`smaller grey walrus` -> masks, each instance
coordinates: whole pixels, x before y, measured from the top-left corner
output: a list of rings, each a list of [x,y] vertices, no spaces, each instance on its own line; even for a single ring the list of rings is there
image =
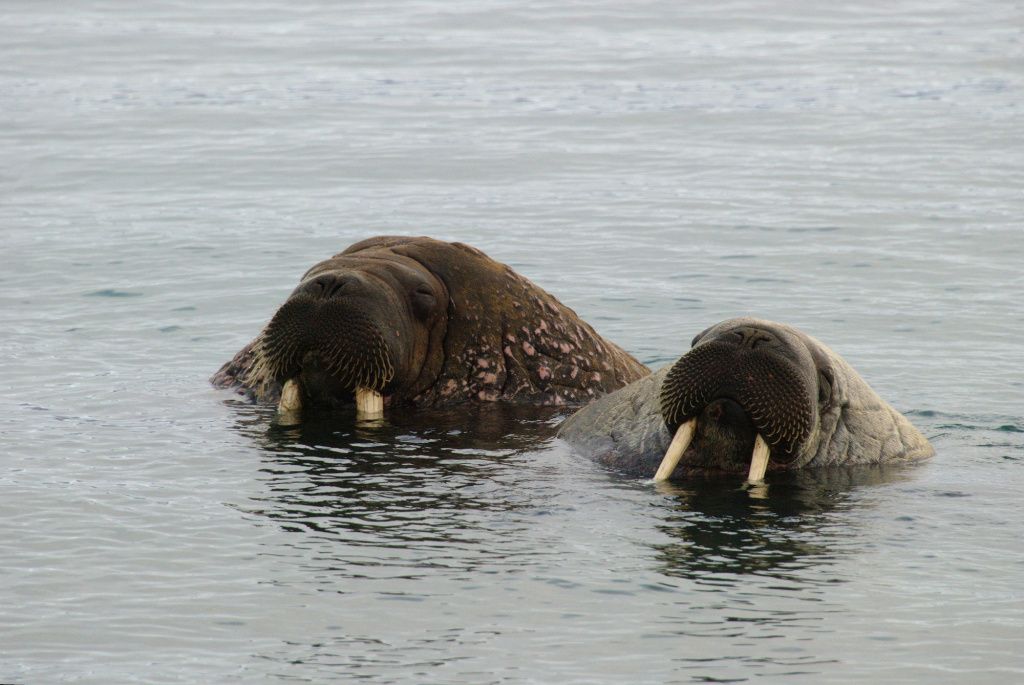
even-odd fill
[[[627,474],[659,480],[705,474],[746,474],[752,483],[763,479],[765,472],[839,465],[872,464],[924,459],[935,454],[929,442],[906,418],[881,399],[846,361],[818,340],[790,326],[765,320],[744,317],[724,321],[695,336],[691,350],[676,362],[588,405],[565,421],[557,434],[579,451]]]

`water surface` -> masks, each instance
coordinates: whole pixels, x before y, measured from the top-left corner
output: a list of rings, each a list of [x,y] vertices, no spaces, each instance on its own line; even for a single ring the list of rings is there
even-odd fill
[[[1022,333],[1024,17],[1018,2],[848,3],[836,8],[789,3],[423,2],[6,3],[0,10],[0,360],[0,493],[0,681],[19,683],[370,682],[374,683],[1011,682],[1024,678]],[[561,414],[500,408],[390,418],[384,426],[357,425],[344,415],[283,431],[270,428],[270,413],[208,387],[208,376],[256,333],[307,267],[362,238],[381,233],[424,234],[474,244],[543,286],[644,362],[656,367],[681,355],[696,332],[726,317],[751,314],[795,324],[830,344],[934,442],[937,458],[917,467],[801,474],[754,498],[725,482],[651,486],[610,474],[551,438]]]

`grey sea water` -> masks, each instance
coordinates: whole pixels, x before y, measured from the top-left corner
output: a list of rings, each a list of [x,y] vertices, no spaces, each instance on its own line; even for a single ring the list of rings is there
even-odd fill
[[[546,2],[8,2],[0,12],[0,683],[630,683],[763,682],[1006,683],[1024,680],[1024,346],[1024,148],[1024,9],[1019,2]],[[367,236],[422,233],[473,244],[536,281],[646,363],[657,366],[684,353],[693,334],[728,316],[751,314],[792,323],[829,343],[932,439],[938,456],[920,467],[816,474],[771,484],[766,499],[753,499],[730,483],[655,487],[608,473],[551,438],[559,414],[497,409],[391,417],[383,428],[357,426],[344,417],[291,430],[270,430],[270,414],[208,387],[207,377],[256,333],[308,266]]]

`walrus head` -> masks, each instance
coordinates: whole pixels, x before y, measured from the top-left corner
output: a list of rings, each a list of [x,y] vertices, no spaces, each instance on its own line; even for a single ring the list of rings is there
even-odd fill
[[[725,321],[695,336],[691,350],[672,365],[662,385],[660,397],[661,414],[666,427],[675,437],[655,478],[666,479],[683,457],[687,467],[735,472],[747,471],[750,480],[761,480],[770,460],[774,467],[783,468],[814,452],[821,434],[822,417],[830,411],[834,395],[835,378],[831,357],[817,342],[796,329],[772,322],[746,318]]]
[[[426,237],[380,236],[361,241],[309,270],[254,341],[245,346],[210,379],[215,386],[233,388],[254,401],[278,402],[278,423],[297,423],[303,407],[340,408],[355,403],[358,416],[380,415],[386,405],[438,408],[468,402],[502,401],[555,406],[582,404],[649,374],[649,370],[622,349],[603,338],[569,308],[510,267],[465,244],[445,242]]]
[[[675,363],[591,403],[561,424],[559,436],[610,467],[657,480],[739,474],[756,483],[768,471],[791,471],[810,467],[907,462],[932,456],[935,450],[909,420],[881,398],[845,360],[820,341],[786,324],[751,318],[738,318],[722,322],[695,336],[690,350]]]
[[[414,260],[390,253],[379,258],[354,257],[343,253],[312,267],[271,319],[253,346],[255,360],[248,381],[265,385],[283,385],[281,411],[295,411],[301,404],[334,408],[351,404],[355,401],[376,403],[369,413],[379,412],[392,395],[411,396],[433,381],[439,369],[430,361],[441,357],[429,353],[444,337],[449,296],[443,281]]]

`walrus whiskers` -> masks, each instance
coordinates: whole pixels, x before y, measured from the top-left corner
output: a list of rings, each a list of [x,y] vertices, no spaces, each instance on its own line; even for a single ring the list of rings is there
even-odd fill
[[[671,442],[653,479],[656,482],[667,480],[677,466],[694,435],[697,423],[694,417],[679,426]]]

